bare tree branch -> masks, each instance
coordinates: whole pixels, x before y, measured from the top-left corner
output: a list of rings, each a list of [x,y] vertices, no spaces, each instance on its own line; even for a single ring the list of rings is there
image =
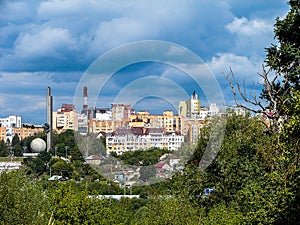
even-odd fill
[[[253,84],[254,91],[247,94],[246,82],[245,78],[241,84],[235,81],[235,76],[231,67],[229,73],[224,75],[229,83],[234,99],[236,106],[237,107],[245,109],[251,112],[258,113],[263,113],[269,121],[269,125],[263,121],[262,122],[274,132],[278,130],[278,121],[280,117],[278,111],[278,104],[284,104],[286,100],[281,99],[280,96],[281,88],[276,89],[276,83],[279,79],[279,75],[277,72],[271,80],[270,75],[270,69],[265,69],[267,68],[262,64],[262,73],[257,73],[263,80],[263,85],[265,93],[270,100],[271,104],[267,105],[265,101],[258,99],[256,93],[256,87],[254,83]],[[245,103],[247,103],[251,106],[247,106],[239,102],[240,97]]]

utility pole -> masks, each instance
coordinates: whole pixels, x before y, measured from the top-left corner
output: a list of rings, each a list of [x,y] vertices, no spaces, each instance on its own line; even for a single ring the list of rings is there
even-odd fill
[[[68,158],[67,154],[68,146],[65,146],[66,154],[66,160]]]

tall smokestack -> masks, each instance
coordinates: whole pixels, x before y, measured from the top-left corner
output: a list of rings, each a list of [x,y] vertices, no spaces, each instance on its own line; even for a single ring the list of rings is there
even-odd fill
[[[83,109],[87,109],[88,107],[88,103],[87,102],[88,98],[88,94],[86,93],[88,93],[87,86],[84,86],[83,93]]]
[[[47,153],[52,147],[52,125],[53,127],[52,117],[53,99],[51,95],[51,89],[49,86],[47,89],[47,110],[46,108],[47,114],[47,124],[44,125],[46,125],[47,141]]]

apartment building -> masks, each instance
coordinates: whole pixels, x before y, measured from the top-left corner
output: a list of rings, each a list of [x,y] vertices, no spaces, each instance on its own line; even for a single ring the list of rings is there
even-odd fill
[[[200,117],[200,101],[198,98],[198,96],[195,91],[194,91],[189,100],[185,101],[180,101],[178,105],[178,112],[179,116],[183,116],[183,117],[192,119],[196,119]]]
[[[39,133],[44,132],[44,128],[41,126],[26,126],[24,125],[20,128],[17,127],[13,128],[13,135],[18,135],[20,140],[24,140],[23,139],[28,137],[33,136]]]
[[[89,120],[88,123],[88,132],[91,133],[99,133],[101,132],[110,133],[114,132],[117,128],[124,126],[123,125],[122,121],[104,120],[99,120],[93,119],[95,120]]]
[[[0,118],[1,135],[0,136],[1,140],[5,141],[5,143],[8,139],[11,143],[14,134],[13,131],[14,128],[21,128],[22,124],[22,120],[20,116],[15,115],[11,115],[5,118]]]
[[[124,153],[128,151],[145,150],[152,148],[156,148],[172,150],[178,150],[181,146],[184,141],[184,136],[180,134],[175,132],[171,133],[165,132],[164,128],[152,128],[134,127],[129,128],[118,128],[115,132],[107,134],[106,139],[106,146],[107,154],[110,154],[111,152],[115,152],[119,155]]]
[[[62,104],[62,107],[57,110],[57,112],[53,112],[53,130],[54,130],[60,133],[69,129],[73,130],[78,131],[78,112],[76,112],[73,104]]]
[[[203,128],[205,124],[205,120],[195,119],[186,119],[185,121],[184,119],[183,125],[184,129],[183,134],[186,138],[186,140],[184,141],[191,143],[197,143],[197,142],[199,138],[201,133],[201,129]]]
[[[137,114],[132,114],[130,117],[129,127],[136,127],[155,128],[162,128],[167,132],[177,132],[182,133],[183,131],[182,120],[183,122],[183,116],[178,116],[174,115],[173,111],[169,110],[165,111],[164,111],[162,115],[152,115],[147,111],[143,111],[135,113]]]
[[[2,141],[6,142],[6,137],[7,139],[6,132],[6,128],[4,127],[0,127],[0,141]]]
[[[128,121],[132,112],[132,110],[131,105],[121,104],[111,104],[112,120],[117,121]]]
[[[26,124],[22,124],[22,119],[20,116],[12,115],[5,118],[0,118],[0,140],[2,140],[5,142],[10,141],[8,142],[12,142],[13,136],[17,134],[21,140],[28,137],[32,136],[40,132],[44,132],[44,128],[40,125],[36,125],[30,124],[31,125]]]

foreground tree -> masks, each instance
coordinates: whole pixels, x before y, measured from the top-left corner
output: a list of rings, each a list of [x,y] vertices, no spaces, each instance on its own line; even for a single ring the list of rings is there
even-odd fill
[[[19,224],[47,224],[51,215],[48,212],[49,204],[49,200],[47,196],[45,196],[42,186],[37,183],[31,183],[28,179],[24,174],[19,171],[14,171],[8,173],[4,172],[0,174],[0,212],[0,224],[12,224],[10,225]]]
[[[268,48],[266,48],[267,54],[263,71],[259,75],[263,80],[263,91],[258,99],[255,94],[247,96],[245,83],[241,85],[235,82],[233,71],[227,76],[235,98],[237,106],[245,108],[256,113],[261,112],[270,122],[265,124],[269,132],[267,137],[271,140],[264,145],[259,147],[259,152],[262,157],[262,164],[257,163],[260,177],[255,177],[249,178],[249,180],[233,199],[241,208],[242,211],[248,211],[245,217],[249,223],[278,224],[298,224],[300,218],[299,189],[300,181],[299,177],[300,171],[300,137],[299,133],[300,129],[299,117],[300,113],[300,65],[300,0],[290,0],[288,4],[292,7],[285,18],[276,20],[274,27],[275,38],[278,40],[278,44],[273,44]],[[251,106],[243,104],[238,101],[240,95]],[[243,161],[244,166],[247,161]]]
[[[263,81],[263,87],[262,92],[258,98],[255,93],[247,93],[245,82],[241,85],[235,81],[234,72],[232,71],[226,76],[229,81],[237,106],[241,107],[256,113],[263,113],[269,120],[268,126],[270,131],[274,133],[278,132],[281,126],[281,123],[285,123],[291,117],[290,104],[300,86],[300,4],[300,0],[290,0],[288,4],[290,5],[291,9],[284,19],[277,18],[274,28],[274,34],[279,44],[273,44],[268,48],[266,48],[267,55],[263,69],[259,75]],[[243,104],[239,100],[240,96],[248,105]]]
[[[7,157],[9,155],[9,151],[6,144],[2,139],[0,142],[0,157]]]

